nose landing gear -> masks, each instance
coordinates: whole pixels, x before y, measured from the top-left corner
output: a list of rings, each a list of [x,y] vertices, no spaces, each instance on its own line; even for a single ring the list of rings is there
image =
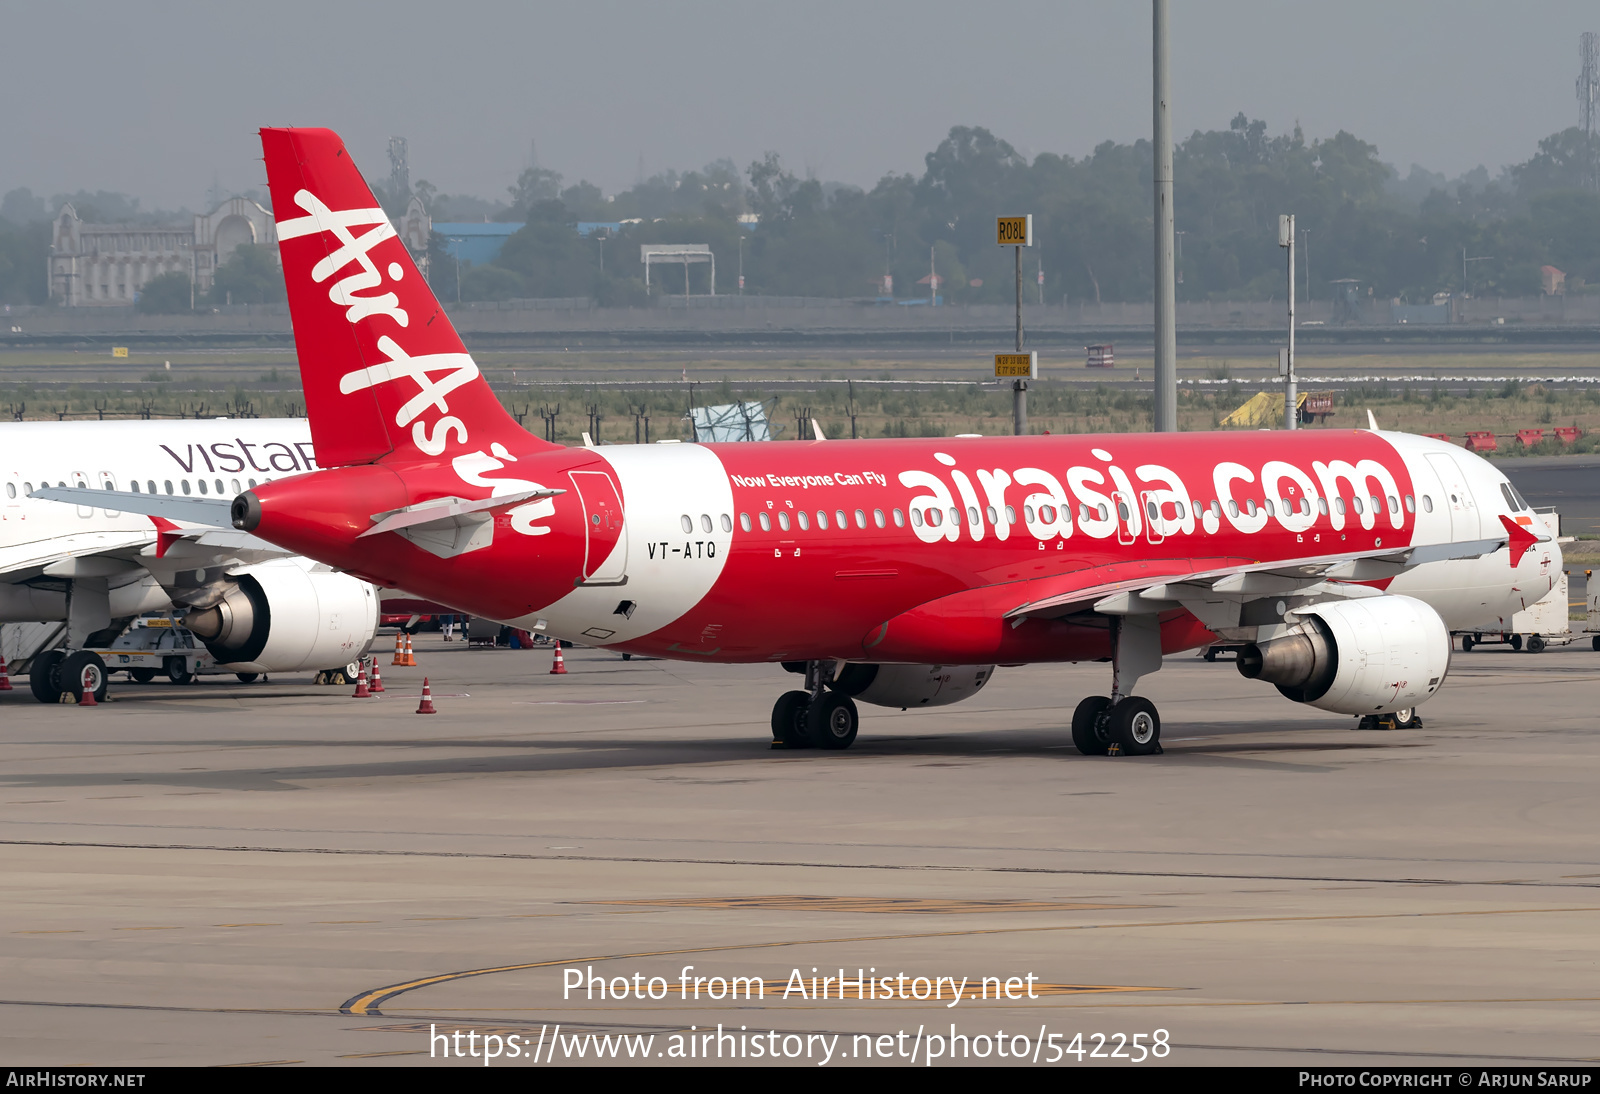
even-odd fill
[[[794,749],[815,748],[831,750],[847,750],[854,742],[858,734],[859,717],[856,705],[851,697],[829,687],[834,662],[810,661],[805,664],[807,691],[790,691],[780,696],[772,711],[773,748]]]

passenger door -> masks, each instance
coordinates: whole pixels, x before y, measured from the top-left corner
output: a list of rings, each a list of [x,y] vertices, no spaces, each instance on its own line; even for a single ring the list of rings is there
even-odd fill
[[[570,473],[583,512],[586,535],[586,552],[584,566],[584,585],[622,584],[626,582],[627,562],[627,542],[625,534],[623,504],[614,481],[608,473],[596,471],[575,471]]]

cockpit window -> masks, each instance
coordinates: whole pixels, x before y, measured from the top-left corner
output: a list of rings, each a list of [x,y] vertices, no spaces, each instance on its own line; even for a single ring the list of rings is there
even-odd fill
[[[1501,482],[1500,487],[1502,494],[1510,508],[1514,511],[1519,511],[1531,508],[1521,494],[1508,482]]]

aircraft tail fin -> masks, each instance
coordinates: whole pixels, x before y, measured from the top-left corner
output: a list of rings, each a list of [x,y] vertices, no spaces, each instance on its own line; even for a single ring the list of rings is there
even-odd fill
[[[369,463],[391,455],[418,458],[442,456],[446,449],[483,448],[505,440],[524,450],[546,443],[532,438],[501,406],[336,133],[317,128],[263,128],[261,136],[291,314],[317,460],[324,467]]]

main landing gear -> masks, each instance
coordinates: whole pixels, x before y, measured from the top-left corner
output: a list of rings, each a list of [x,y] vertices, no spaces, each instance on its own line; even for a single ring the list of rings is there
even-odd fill
[[[806,691],[789,691],[778,698],[772,713],[773,747],[788,749],[814,748],[833,750],[848,749],[858,734],[859,717],[856,705],[851,697],[830,687],[835,667],[835,662],[809,661],[805,666]]]
[[[1074,744],[1083,755],[1150,755],[1163,753],[1160,741],[1160,717],[1153,703],[1143,697],[1129,694],[1139,678],[1159,670],[1161,663],[1159,623],[1155,615],[1130,615],[1110,615],[1113,674],[1112,696],[1089,696],[1079,703],[1073,714],[1070,733]]]

